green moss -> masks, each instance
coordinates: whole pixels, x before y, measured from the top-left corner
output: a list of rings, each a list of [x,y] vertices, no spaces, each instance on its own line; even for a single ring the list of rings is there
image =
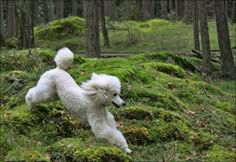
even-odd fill
[[[128,142],[129,143],[137,145],[141,145],[146,144],[149,142],[149,134],[148,129],[144,127],[129,126],[122,128],[122,131],[125,137]]]
[[[5,158],[5,161],[26,161],[30,162],[41,161],[48,162],[50,161],[50,157],[47,153],[43,152],[42,153],[42,149],[35,149],[35,147],[18,147],[14,149],[10,151],[9,151]]]
[[[12,48],[17,48],[17,41],[18,41],[16,37],[12,37],[12,38],[7,39],[5,43],[7,47]]]
[[[85,45],[84,32],[85,21],[83,18],[71,16],[63,19],[53,21],[48,24],[44,26],[39,26],[34,28],[35,37],[35,41],[36,47],[45,48],[49,48],[55,50],[57,50],[63,47],[67,47],[71,49],[74,52],[79,52],[79,50],[83,50],[85,49]]]
[[[117,117],[120,121],[121,118],[125,119],[134,120],[132,119],[138,120],[142,120],[140,121],[147,120],[145,121],[149,120],[150,121],[156,119],[162,119],[167,122],[170,122],[176,119],[178,119],[186,122],[184,118],[179,115],[178,113],[160,108],[144,106],[133,106],[131,107],[127,107],[129,108],[122,109],[116,113],[116,119]]]
[[[83,149],[85,150],[75,152],[75,154],[74,155],[76,160],[81,161],[89,161],[87,162],[94,161],[104,162],[111,161],[119,161],[126,162],[131,161],[131,158],[119,149],[118,148],[104,147],[97,147],[99,148],[95,148]]]
[[[170,53],[165,51],[160,51],[162,52],[154,53],[149,53],[139,54],[129,57],[133,60],[139,61],[141,62],[145,61],[149,62],[152,61],[161,62],[165,62],[170,64],[174,64],[178,65],[182,68],[186,70],[193,71],[191,72],[198,71],[194,65],[194,64],[189,61],[186,59],[178,55]]]
[[[191,129],[183,121],[179,120],[174,120],[171,122],[165,122],[164,120],[160,119],[152,122],[152,126],[148,131],[150,140],[155,141],[161,141],[178,140],[185,140],[189,137],[191,133]]]
[[[102,146],[98,143],[87,144],[82,142],[81,139],[75,138],[68,138],[60,141],[50,146],[48,149],[52,156],[51,158],[54,160],[73,161],[108,161],[112,160],[117,161],[129,161],[131,160],[129,156],[119,149],[114,147],[110,147]]]
[[[26,135],[27,136],[31,136],[46,143],[54,142],[57,138],[62,137],[69,137],[77,135],[81,134],[80,133],[83,129],[79,130],[80,127],[81,129],[81,125],[79,121],[73,118],[63,110],[60,106],[55,104],[52,104],[48,106],[38,106],[38,110],[31,112],[24,106],[17,107],[15,110],[8,110],[4,111],[2,121],[1,119],[1,124],[4,125],[8,125],[9,128],[13,129],[20,134]]]
[[[30,50],[24,50],[18,51],[18,52],[13,50],[8,53],[1,54],[0,59],[1,68],[0,70],[3,71],[19,70],[24,71],[39,71],[47,69],[53,66],[55,66],[54,62],[52,61],[54,56],[56,52],[49,50],[34,49]]]
[[[171,22],[166,20],[160,19],[151,19],[153,20],[149,20],[145,22],[128,21],[127,20],[123,26],[118,26],[118,28],[123,28],[125,27],[133,30],[137,30],[137,32],[141,33],[152,32],[153,30],[162,26],[172,24]]]
[[[219,145],[213,145],[209,150],[207,153],[205,160],[208,161],[213,161],[224,162],[228,162],[235,161],[236,157],[234,152],[233,151],[229,151],[229,150]]]
[[[20,106],[22,107],[17,107],[17,109],[13,110],[9,110],[5,111],[1,114],[2,116],[0,121],[2,125],[8,125],[10,127],[18,129],[20,131],[26,131],[26,128],[28,128],[32,126],[36,119],[33,116],[25,107],[26,106]]]
[[[75,52],[74,66],[69,71],[78,84],[90,78],[92,72],[109,74],[118,76],[122,83],[122,97],[127,103],[128,107],[121,109],[111,109],[117,121],[124,122],[123,128],[119,128],[123,132],[125,137],[131,145],[130,146],[134,153],[131,156],[133,161],[161,161],[164,159],[168,161],[184,161],[189,160],[195,161],[199,160],[214,161],[216,157],[215,152],[219,152],[223,156],[231,160],[231,156],[227,156],[234,148],[235,143],[234,139],[235,133],[235,129],[233,82],[227,82],[221,81],[226,85],[221,85],[202,82],[199,73],[194,73],[187,64],[192,61],[187,61],[181,57],[167,52],[160,52],[156,53],[148,53],[131,56],[127,58],[118,58],[96,59],[82,58]],[[32,49],[30,54],[28,50],[17,51],[11,50],[6,50],[1,56],[0,62],[3,68],[0,70],[2,87],[1,94],[4,102],[1,102],[0,119],[0,142],[1,148],[0,161],[15,160],[40,159],[44,159],[46,161],[48,157],[53,157],[49,160],[60,161],[127,161],[131,158],[125,154],[119,149],[110,144],[106,141],[96,140],[90,129],[91,128],[83,128],[78,120],[71,117],[64,109],[64,107],[60,101],[56,102],[41,104],[35,112],[30,112],[24,102],[24,97],[28,89],[34,86],[40,75],[50,68],[55,67],[53,60],[56,51],[41,49]],[[165,67],[165,71],[157,70],[156,65],[160,68]],[[26,156],[20,155],[22,149]],[[181,63],[178,59],[185,61]],[[151,24],[146,28],[151,28]],[[17,159],[18,154],[20,158]]]
[[[144,72],[142,67],[126,59],[122,58],[112,58],[110,59],[88,59],[82,64],[77,68],[77,67],[71,70],[72,74],[72,76],[77,79],[75,80],[81,81],[79,80],[83,81],[87,79],[91,76],[92,72],[109,74],[112,75],[117,76],[121,81],[122,82],[127,82],[131,80],[134,80],[142,82],[147,83],[153,80],[153,76],[148,74]]]
[[[34,33],[35,31],[35,35],[36,39],[43,40],[59,40],[64,38],[75,37],[75,36],[77,37],[81,36],[84,31],[84,19],[77,17],[69,17],[63,19],[52,21],[54,22],[51,22],[45,26],[41,27],[36,27]]]
[[[150,62],[152,63],[148,63],[144,64],[145,67],[149,69],[152,68],[150,69],[154,69],[161,72],[167,73],[167,74],[175,76],[180,78],[184,78],[186,74],[184,70],[180,67],[176,65],[173,65],[164,63]]]
[[[168,93],[160,93],[154,88],[147,88],[139,85],[133,84],[134,85],[130,85],[128,91],[126,90],[123,94],[125,97],[126,98],[140,102],[151,106],[160,107],[171,110],[180,110],[184,108],[185,106],[181,101],[176,98],[172,96]]]
[[[119,116],[120,116],[126,119],[130,119],[133,120],[131,119],[144,120],[152,120],[155,116],[154,117],[154,112],[151,110],[147,108],[147,110],[144,106],[144,108],[138,107],[130,107],[125,109],[124,109],[120,111],[119,112]]]

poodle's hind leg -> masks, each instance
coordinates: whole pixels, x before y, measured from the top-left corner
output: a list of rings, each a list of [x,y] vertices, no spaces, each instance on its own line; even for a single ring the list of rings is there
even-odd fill
[[[30,89],[29,90],[26,95],[25,97],[25,101],[28,106],[29,110],[32,111],[35,109],[35,104],[33,102],[33,93],[35,89],[35,87]]]
[[[58,100],[58,96],[55,90],[49,87],[43,86],[45,87],[39,87],[39,88],[37,87],[31,88],[28,92],[25,97],[25,100],[27,104],[28,105],[30,110],[33,111],[35,110],[36,106],[37,105],[41,103],[45,103],[46,102]]]

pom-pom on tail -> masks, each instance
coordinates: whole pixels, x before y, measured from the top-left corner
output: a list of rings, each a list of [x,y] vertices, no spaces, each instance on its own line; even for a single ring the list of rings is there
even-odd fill
[[[73,60],[74,56],[73,52],[69,49],[65,47],[59,50],[58,51],[54,59],[55,63],[56,63],[57,67],[62,69],[65,70],[69,69],[72,65]]]

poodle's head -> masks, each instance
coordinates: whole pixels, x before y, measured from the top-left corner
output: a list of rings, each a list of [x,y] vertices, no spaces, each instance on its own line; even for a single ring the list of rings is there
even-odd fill
[[[91,98],[91,100],[92,100],[98,104],[107,105],[111,103],[115,105],[116,107],[120,107],[125,105],[125,101],[124,101],[120,98],[121,86],[120,82],[118,78],[114,76],[102,74],[97,74],[93,73],[91,78],[89,81],[82,83],[81,88],[84,89]]]
[[[58,67],[65,70],[69,69],[72,65],[73,60],[74,56],[73,52],[68,49],[69,48],[63,47],[65,48],[60,49],[57,53],[54,59],[55,62],[57,66]]]

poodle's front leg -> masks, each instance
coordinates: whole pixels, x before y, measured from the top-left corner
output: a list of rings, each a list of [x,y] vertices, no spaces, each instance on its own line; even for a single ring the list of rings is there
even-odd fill
[[[91,121],[89,122],[93,132],[97,138],[100,138],[105,139],[110,143],[116,145],[126,152],[126,153],[130,153],[132,152],[128,147],[128,145],[126,140],[123,135],[120,131],[113,127],[113,128],[108,125],[105,121]]]
[[[132,152],[128,147],[127,141],[126,140],[121,132],[115,128],[114,130],[114,128],[110,128],[106,133],[107,136],[111,138],[105,138],[107,139],[109,143],[114,144],[121,148],[121,149],[125,151],[125,153],[130,153]]]

